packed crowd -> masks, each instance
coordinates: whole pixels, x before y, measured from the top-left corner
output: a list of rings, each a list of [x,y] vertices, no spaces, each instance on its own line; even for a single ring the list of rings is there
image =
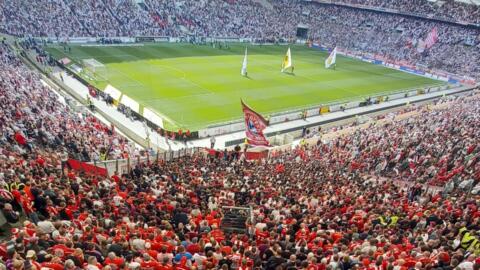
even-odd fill
[[[172,10],[174,14],[175,24],[182,25],[191,33],[197,36],[216,37],[240,37],[263,38],[287,38],[294,37],[296,29],[296,17],[300,15],[295,13],[293,8],[287,5],[286,11],[282,15],[280,10],[266,8],[252,1],[235,1],[231,3],[224,1],[198,1],[180,4],[168,1],[161,4],[154,0],[147,2],[155,6],[157,10]],[[166,9],[163,5],[167,5]]]
[[[10,193],[3,189],[0,195],[3,215],[12,227],[12,235],[3,241],[0,250],[3,269],[162,269],[242,269],[402,270],[413,269],[471,270],[480,268],[480,251],[476,233],[480,228],[480,212],[476,186],[480,179],[480,96],[478,91],[468,96],[438,101],[436,105],[409,108],[410,118],[392,113],[365,129],[357,129],[354,133],[320,139],[316,145],[302,146],[290,151],[274,153],[268,160],[246,161],[240,151],[212,156],[197,154],[172,161],[138,165],[127,174],[108,177],[78,174],[65,168],[64,178],[54,159],[41,161],[24,146],[14,140],[2,141],[0,181],[10,187]],[[224,205],[252,206],[254,219],[246,222],[246,232],[226,232],[221,228]],[[29,76],[11,76],[11,68],[3,74],[11,84],[22,86],[16,78]],[[21,70],[12,57],[2,52],[2,61]],[[23,123],[23,113],[10,115]],[[29,216],[26,220],[19,218],[22,212]],[[22,149],[28,152],[23,156],[16,154]],[[439,191],[430,186],[446,187]]]
[[[64,1],[56,1],[40,0],[35,1],[33,5],[30,1],[6,1],[2,2],[0,17],[1,30],[14,35],[27,36],[32,35],[36,36],[38,35],[54,37],[83,36],[87,36],[89,32],[80,24],[77,17],[71,15],[69,11],[68,7]]]
[[[175,35],[164,31],[166,28],[162,26],[161,22],[153,11],[147,11],[136,4],[132,1],[116,0],[105,0],[105,6],[120,23],[121,34],[129,36],[140,36],[146,34],[157,36],[175,36]]]
[[[467,3],[460,1],[438,1],[416,0],[338,0],[334,0],[335,3],[342,3],[352,5],[359,5],[368,7],[394,9],[402,12],[406,12],[425,17],[447,20],[458,22],[465,22],[469,23],[480,24],[480,6],[471,3]]]
[[[41,159],[52,153],[60,154],[60,160],[65,161],[70,157],[82,161],[104,160],[114,158],[120,158],[126,155],[135,155],[139,152],[124,138],[115,133],[114,126],[107,126],[86,112],[80,113],[71,110],[66,104],[61,102],[61,98],[41,82],[39,75],[31,71],[14,56],[12,52],[7,49],[6,45],[0,45],[0,152],[14,153],[20,156],[29,156],[34,155]]]
[[[117,36],[122,35],[120,21],[118,21],[108,9],[103,1],[87,0],[65,0],[66,7],[67,5],[71,11],[70,17],[74,17],[79,20],[85,30],[97,36]]]
[[[64,162],[70,157],[87,161],[135,155],[137,151],[111,127],[106,126],[88,114],[74,112],[4,45],[0,45],[0,187],[0,213],[6,221],[0,246],[0,269],[89,269],[148,269],[159,270],[182,269],[236,269],[369,270],[480,269],[480,201],[478,196],[480,177],[480,95],[478,91],[468,96],[439,100],[435,106],[412,107],[407,119],[393,113],[377,123],[349,134],[319,139],[317,144],[275,153],[268,160],[247,161],[241,152],[223,152],[212,156],[202,153],[172,161],[137,165],[127,174],[108,177],[75,173]],[[121,0],[69,0],[61,1],[39,0],[35,1],[4,1],[0,18],[3,30],[19,34],[43,33],[55,36],[140,34],[144,32],[178,36],[182,30],[168,25],[180,25],[196,35],[285,36],[294,35],[296,24],[284,24],[285,20],[310,24],[312,37],[328,45],[369,52],[400,60],[416,60],[441,68],[464,71],[468,74],[480,74],[477,63],[480,58],[479,47],[461,45],[464,36],[478,36],[478,31],[450,25],[435,25],[431,22],[331,6],[316,6],[303,13],[310,4],[295,3],[287,6],[288,0],[277,0],[271,10],[246,1],[201,1],[183,2],[147,0],[143,7]],[[224,205],[252,207],[254,219],[246,222],[246,232],[225,232],[221,227]],[[434,26],[439,27],[440,41],[426,54],[419,55],[402,44],[412,46]],[[36,22],[36,15],[45,17],[37,24],[24,22]]]
[[[480,30],[445,24],[440,24],[430,21],[402,18],[398,16],[384,14],[356,9],[349,9],[333,6],[326,6],[321,9],[312,10],[310,16],[318,19],[310,21],[312,39],[330,47],[337,46],[346,49],[370,54],[394,61],[406,61],[410,63],[420,64],[433,69],[448,71],[454,73],[461,73],[478,78],[480,74],[480,67],[476,64],[480,59]],[[438,33],[438,42],[429,49],[422,53],[417,49],[419,45],[436,26]],[[464,44],[468,40],[474,41],[471,45]]]

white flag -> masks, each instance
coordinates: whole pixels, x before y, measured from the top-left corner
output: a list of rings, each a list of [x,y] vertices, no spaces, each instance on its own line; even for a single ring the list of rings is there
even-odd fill
[[[287,69],[291,67],[292,67],[292,60],[290,47],[289,47],[287,52],[282,63],[282,67],[281,72],[283,72]]]
[[[245,50],[245,54],[242,67],[241,71],[241,75],[243,76],[247,76],[247,47]]]
[[[336,63],[336,53],[337,49],[336,46],[332,52],[331,52],[329,56],[325,61],[325,68],[329,68]]]

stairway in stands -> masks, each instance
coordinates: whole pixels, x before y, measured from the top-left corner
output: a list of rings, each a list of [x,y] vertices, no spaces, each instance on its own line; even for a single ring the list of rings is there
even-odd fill
[[[105,7],[105,8],[115,20],[119,23],[120,27],[123,27],[124,23],[117,15],[112,9],[111,5],[107,2],[104,0],[103,3]]]
[[[93,35],[88,27],[87,28],[83,20],[79,19],[80,17],[76,12],[74,8],[68,4],[65,0],[63,0],[62,6],[63,5],[65,5],[68,9],[72,15],[72,19],[76,20],[80,23],[82,27],[88,34]]]
[[[168,24],[167,20],[165,20],[163,19],[158,11],[148,5],[147,3],[143,2],[137,2],[137,5],[141,8],[148,12],[153,21],[157,23],[159,27],[164,28]]]
[[[136,4],[142,9],[148,12],[149,10],[149,9],[146,4],[145,2],[141,1],[136,1]]]
[[[250,212],[251,210],[247,208],[243,208],[243,209],[235,207],[236,208],[229,208],[226,207],[222,208],[223,215],[224,215],[220,226],[223,231],[228,232],[243,233],[247,233],[247,221],[251,214]]]
[[[273,9],[273,5],[267,0],[253,0],[253,2],[260,4],[262,6],[267,9],[271,10]]]

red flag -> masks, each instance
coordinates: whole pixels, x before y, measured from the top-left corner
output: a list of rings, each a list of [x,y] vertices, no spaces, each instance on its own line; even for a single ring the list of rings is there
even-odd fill
[[[249,144],[257,146],[268,146],[269,144],[262,131],[268,126],[268,121],[264,119],[261,115],[254,111],[249,107],[242,101],[241,101],[244,114],[246,129],[246,136]]]
[[[438,40],[438,34],[437,27],[434,27],[428,35],[426,39],[425,40],[425,47],[426,49],[430,49]]]

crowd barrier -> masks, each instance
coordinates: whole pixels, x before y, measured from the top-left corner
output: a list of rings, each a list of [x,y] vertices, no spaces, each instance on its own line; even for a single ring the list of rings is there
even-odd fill
[[[69,159],[67,162],[69,167],[74,170],[80,172],[86,173],[87,174],[91,174],[103,176],[107,176],[107,170],[108,169],[100,167],[95,165],[97,164],[92,164],[84,162],[79,161],[74,159]]]
[[[190,156],[203,150],[204,148],[194,147],[192,148],[186,148],[176,151],[161,152],[157,152],[152,155],[148,154],[143,157],[128,158],[124,159],[119,159],[103,161],[97,161],[89,163],[89,165],[105,170],[106,175],[111,176],[117,171],[119,175],[128,173],[139,164],[150,164],[154,162],[167,161],[186,156]]]
[[[75,170],[91,174],[96,174],[104,176],[112,176],[116,171],[119,175],[128,173],[139,164],[151,164],[166,161],[171,161],[183,157],[201,153],[205,155],[219,158],[223,158],[223,151],[219,151],[214,149],[210,149],[201,147],[196,147],[192,148],[187,148],[176,151],[162,152],[158,152],[151,155],[148,154],[143,157],[110,160],[104,161],[96,161],[88,163],[73,160],[69,160],[68,163],[71,168]],[[289,144],[268,148],[252,148],[244,152],[242,152],[247,160],[254,160],[267,159],[271,157],[271,153],[280,151],[284,151],[292,149],[291,141]]]
[[[188,36],[180,37],[158,36],[146,36],[124,37],[120,36],[118,37],[70,37],[66,38],[44,37],[34,37],[32,38],[38,42],[55,44],[60,43],[83,44],[97,45],[99,46],[106,45],[115,45],[137,43],[171,43],[188,42],[195,43],[201,41],[210,43],[215,42],[244,43],[249,43],[261,45],[288,44],[295,42],[295,40],[286,38],[270,39],[245,38],[227,37],[194,37]]]

